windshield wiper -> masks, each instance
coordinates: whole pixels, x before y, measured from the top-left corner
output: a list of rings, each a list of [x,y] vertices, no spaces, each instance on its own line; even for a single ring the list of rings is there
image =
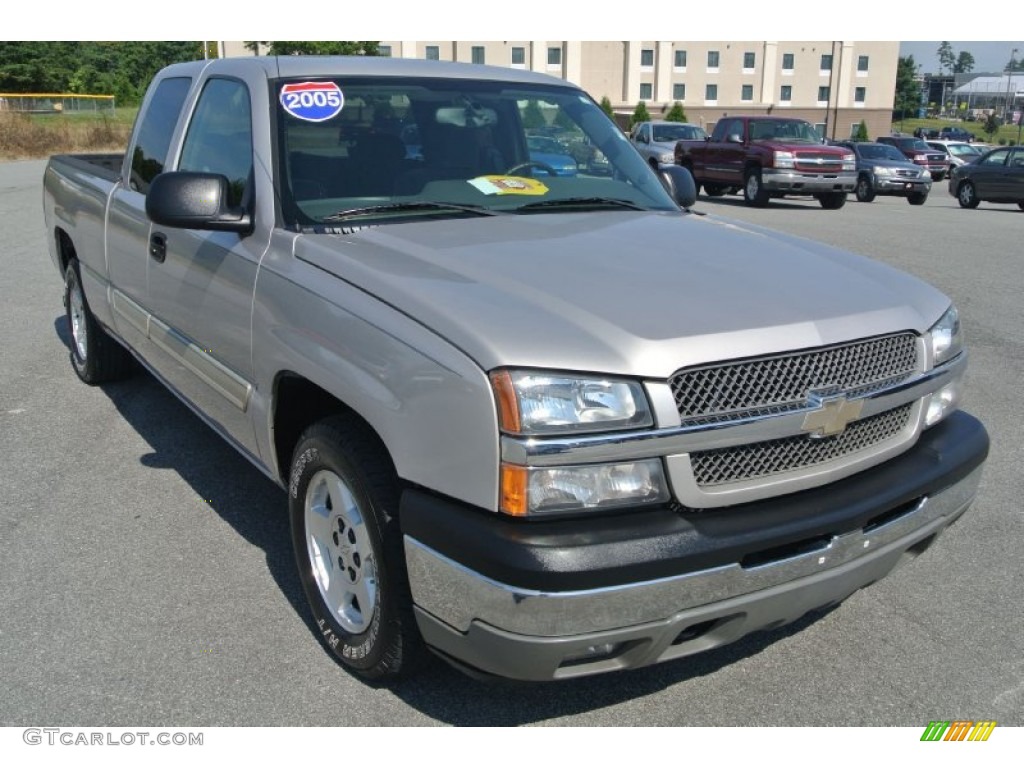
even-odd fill
[[[627,200],[601,197],[573,197],[571,198],[554,199],[525,204],[514,209],[515,212],[525,212],[558,208],[594,209],[609,208],[624,208],[630,210],[642,211],[648,209]]]
[[[423,211],[452,212],[467,213],[482,216],[489,216],[498,215],[498,213],[478,205],[423,201],[414,202],[385,204],[347,209],[325,217],[321,221],[328,222],[337,222],[365,216],[370,216],[382,213],[386,214]]]

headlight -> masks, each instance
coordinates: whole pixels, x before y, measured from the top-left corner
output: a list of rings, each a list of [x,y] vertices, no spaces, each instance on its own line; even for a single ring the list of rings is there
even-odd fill
[[[856,156],[853,154],[848,154],[843,156],[842,161],[842,170],[847,171],[856,171]]]
[[[659,156],[659,162],[666,164],[674,164],[675,159],[674,154],[670,153],[666,153]]]
[[[930,329],[929,336],[932,353],[933,365],[936,366],[948,361],[960,354],[963,348],[961,331],[958,313],[955,306],[951,306],[938,322]]]
[[[536,517],[573,512],[587,512],[656,503],[663,503],[670,499],[660,459],[649,459],[612,464],[552,467],[525,467],[503,463],[501,470],[501,511],[512,516]]]
[[[876,176],[890,176],[894,174],[894,170],[892,168],[880,166],[876,166],[873,170]]]
[[[777,150],[774,153],[774,167],[781,169],[791,169],[795,168],[795,156],[793,152]]]
[[[652,415],[641,385],[637,382],[618,379],[579,376],[533,371],[499,370],[491,373],[490,378],[498,406],[500,428],[507,433],[525,435],[596,432],[653,426]]]

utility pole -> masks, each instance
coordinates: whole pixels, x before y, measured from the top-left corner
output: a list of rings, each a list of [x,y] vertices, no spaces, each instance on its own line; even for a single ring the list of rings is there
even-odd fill
[[[1004,108],[1004,124],[1011,114],[1010,110],[1011,102],[1011,93],[1012,75],[1011,62],[1015,61],[1018,50],[1017,48],[1013,48],[1011,54],[1010,61],[1007,66],[1007,93],[1006,102]]]

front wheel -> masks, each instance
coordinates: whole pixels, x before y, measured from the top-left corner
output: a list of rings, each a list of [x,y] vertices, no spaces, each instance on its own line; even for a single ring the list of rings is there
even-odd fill
[[[912,193],[908,195],[907,199],[910,205],[921,206],[927,201],[928,194],[923,192],[918,192],[916,193]]]
[[[311,426],[302,434],[293,456],[289,488],[289,504],[292,538],[300,578],[321,638],[337,660],[367,680],[390,682],[414,670],[423,648],[414,617],[398,521],[399,485],[389,456],[373,435],[351,418],[334,417]]]
[[[964,181],[961,185],[958,190],[957,198],[960,206],[964,208],[972,209],[978,207],[980,201],[977,196],[975,188],[971,181]]]
[[[871,183],[870,179],[866,176],[862,176],[858,178],[855,190],[855,196],[859,202],[868,203],[872,202],[876,198],[876,193]]]
[[[748,171],[745,177],[744,190],[744,200],[747,205],[757,207],[763,207],[767,206],[769,199],[769,193],[763,188],[761,171],[758,169],[753,169]]]
[[[836,210],[841,208],[846,204],[847,194],[844,192],[834,192],[822,194],[818,197],[819,203],[823,209],[832,210]]]
[[[82,287],[80,270],[77,258],[71,258],[66,268],[64,302],[66,310],[67,325],[71,339],[70,360],[77,375],[85,383],[95,385],[127,377],[133,370],[132,356],[100,326],[90,310]]]

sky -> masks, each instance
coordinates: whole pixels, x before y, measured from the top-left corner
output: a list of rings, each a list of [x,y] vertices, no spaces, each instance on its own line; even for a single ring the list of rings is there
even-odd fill
[[[1024,58],[1024,41],[1008,42],[980,42],[976,40],[963,42],[949,41],[955,56],[962,51],[969,51],[975,59],[974,73],[997,73],[1002,72],[1011,55],[1012,49],[1017,48],[1016,59]],[[939,66],[937,50],[942,41],[916,42],[902,42],[900,48],[900,56],[913,55],[915,63],[919,65],[922,73],[937,73]]]

